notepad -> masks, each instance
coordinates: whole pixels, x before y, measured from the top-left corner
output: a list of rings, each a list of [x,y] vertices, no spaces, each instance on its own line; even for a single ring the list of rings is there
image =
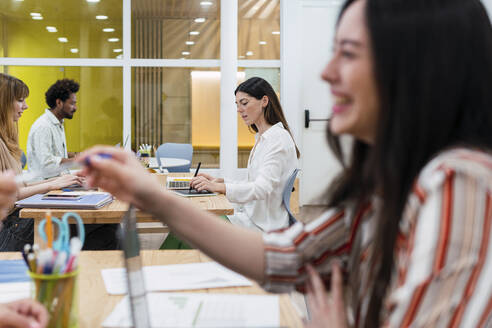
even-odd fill
[[[176,264],[171,265],[149,266],[142,267],[145,281],[145,287],[148,292],[163,291],[188,290],[208,288],[233,287],[244,286],[252,286],[252,283],[245,277],[215,262],[206,262],[202,263]],[[114,268],[101,270],[102,277],[108,294],[115,295],[127,294],[127,284],[125,270],[124,268]]]
[[[74,209],[98,209],[112,202],[113,198],[111,194],[103,192],[86,192],[88,193],[79,192],[81,198],[66,200],[68,199],[45,199],[43,194],[37,194],[16,202],[16,206],[22,208],[51,208]]]
[[[274,295],[245,295],[189,293],[151,293],[146,296],[150,309],[150,317],[151,327],[226,327],[280,327],[279,297]],[[102,326],[107,328],[126,327],[131,327],[130,308],[128,297],[125,297],[116,307],[103,323]]]

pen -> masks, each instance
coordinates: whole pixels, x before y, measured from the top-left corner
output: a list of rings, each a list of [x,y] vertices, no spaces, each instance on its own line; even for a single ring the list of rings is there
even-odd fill
[[[51,211],[47,211],[46,214],[46,228],[45,226],[47,238],[47,243],[49,248],[52,248],[53,242],[53,229],[51,217]]]
[[[201,164],[201,162],[199,162],[197,168],[195,172],[194,177],[196,177],[200,168]],[[191,193],[192,187],[191,188],[191,184],[190,182],[189,192],[187,193]]]

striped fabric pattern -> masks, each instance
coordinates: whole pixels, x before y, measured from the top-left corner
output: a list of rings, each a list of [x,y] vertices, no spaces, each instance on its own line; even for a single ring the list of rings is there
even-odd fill
[[[409,197],[402,218],[395,248],[395,266],[383,312],[383,325],[389,327],[492,327],[492,156],[483,152],[461,148],[443,152],[427,164],[421,172]],[[364,321],[371,286],[368,277],[374,219],[382,205],[375,197],[373,202],[359,208],[330,209],[317,219],[306,225],[299,223],[284,231],[265,234],[266,278],[262,287],[275,292],[287,292],[296,288],[302,291],[306,277],[304,264],[311,263],[317,268],[326,283],[330,278],[330,261],[334,258],[341,259],[345,270],[358,273],[350,284],[351,289],[348,300],[349,316],[357,327]]]

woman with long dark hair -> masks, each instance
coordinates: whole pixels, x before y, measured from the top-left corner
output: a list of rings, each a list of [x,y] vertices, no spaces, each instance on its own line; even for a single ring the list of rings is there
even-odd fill
[[[252,77],[240,84],[235,91],[237,110],[250,130],[255,131],[255,144],[249,156],[247,170],[248,170],[247,179],[243,181],[236,181],[228,179],[215,178],[207,174],[201,173],[191,181],[191,186],[199,191],[205,190],[223,193],[234,204],[235,214],[227,217],[232,223],[256,230],[265,231],[270,231],[288,227],[289,219],[287,211],[282,204],[282,194],[287,181],[298,165],[299,152],[294,141],[277,96],[271,85],[261,77]]]
[[[305,226],[299,223],[286,230],[262,235],[227,225],[161,190],[131,154],[112,148],[93,148],[81,158],[96,161],[85,170],[90,182],[113,192],[116,196],[152,213],[191,243],[219,262],[260,282],[267,289],[280,292],[306,288],[312,318],[309,327],[378,327],[423,327],[446,326],[477,327],[490,326],[492,318],[492,255],[491,251],[492,193],[492,26],[480,0],[348,0],[343,7],[337,27],[333,57],[321,76],[330,83],[335,102],[329,128],[329,141],[344,167],[342,173],[330,187],[328,195],[329,209],[317,219]],[[343,134],[353,135],[354,143],[348,154],[344,153],[336,137]],[[325,283],[331,279],[331,301],[326,298]],[[112,153],[112,159],[98,158],[100,152]],[[343,291],[343,274],[347,283]]]

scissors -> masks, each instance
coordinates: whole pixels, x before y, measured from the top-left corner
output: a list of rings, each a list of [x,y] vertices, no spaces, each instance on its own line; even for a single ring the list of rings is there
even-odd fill
[[[85,239],[85,230],[83,222],[80,216],[75,213],[69,212],[64,214],[61,221],[55,217],[51,218],[53,224],[58,226],[58,235],[56,239],[53,243],[53,249],[57,251],[64,251],[68,253],[70,252],[70,229],[68,221],[71,216],[78,222],[76,224],[78,232],[78,236],[83,246]],[[46,227],[46,219],[43,219],[40,224],[38,230],[39,234],[44,241],[48,243],[47,231],[48,227]],[[53,232],[52,230],[51,235],[54,235]]]

